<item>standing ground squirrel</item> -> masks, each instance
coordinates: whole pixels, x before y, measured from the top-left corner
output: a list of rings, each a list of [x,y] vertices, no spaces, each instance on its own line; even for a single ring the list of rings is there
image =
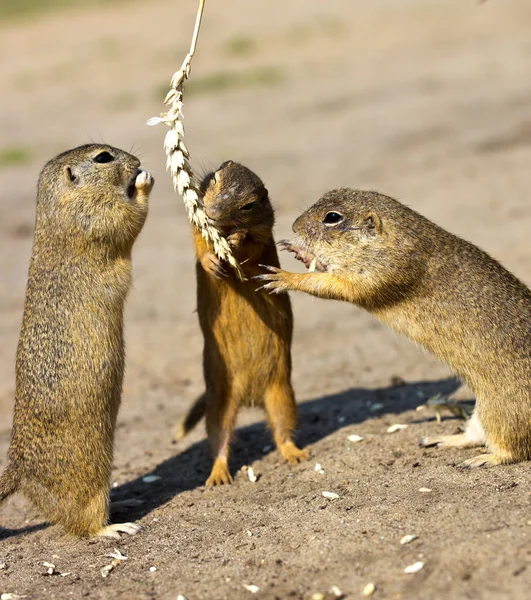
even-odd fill
[[[215,461],[206,485],[211,486],[232,482],[228,464],[230,440],[238,410],[241,405],[263,404],[278,448],[283,458],[293,464],[309,457],[308,453],[297,448],[293,441],[293,431],[296,425],[296,406],[291,381],[291,348],[293,321],[290,301],[287,293],[276,296],[255,292],[256,284],[251,281],[240,281],[236,273],[222,264],[207,244],[200,231],[194,228],[194,241],[198,260],[196,264],[198,313],[204,340],[203,364],[206,390],[197,400],[177,427],[177,439],[181,438],[206,414],[207,430]],[[259,177],[242,165],[227,160],[217,171],[206,176],[201,184],[206,214],[230,244],[247,277],[260,273],[259,262],[280,265],[273,236],[274,214],[267,191]]]
[[[475,246],[449,233],[397,201],[378,193],[340,189],[329,192],[295,221],[293,228],[298,237],[292,242],[282,242],[284,248],[292,252],[314,272],[299,274],[284,272],[274,266],[268,268],[271,273],[256,277],[266,282],[261,288],[276,292],[299,290],[320,297],[352,302],[367,310],[383,322],[423,346],[454,369],[476,393],[476,408],[464,434],[421,440],[422,446],[474,447],[486,444],[491,453],[478,456],[462,463],[463,468],[531,460],[531,291],[496,261]]]
[[[149,194],[155,181],[150,174],[139,169],[140,161],[135,157],[111,146],[90,144],[62,153],[45,165],[39,177],[37,199],[35,236],[27,286],[23,320],[16,361],[16,388],[13,428],[7,467],[0,480],[0,502],[18,490],[26,494],[51,522],[63,525],[69,533],[79,536],[100,535],[119,538],[119,532],[134,534],[140,527],[130,523],[109,525],[109,480],[112,466],[114,431],[121,395],[124,366],[123,318],[124,301],[131,285],[131,249],[147,217]]]

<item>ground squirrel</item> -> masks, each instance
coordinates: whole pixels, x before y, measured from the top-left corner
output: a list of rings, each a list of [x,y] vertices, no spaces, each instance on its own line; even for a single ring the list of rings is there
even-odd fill
[[[197,296],[199,321],[204,337],[203,365],[206,388],[177,427],[177,439],[181,438],[206,414],[206,426],[215,461],[206,485],[211,486],[232,482],[228,464],[230,441],[237,413],[241,405],[263,404],[278,448],[284,459],[294,464],[308,457],[308,453],[297,448],[293,440],[293,431],[296,425],[296,406],[291,381],[291,348],[293,320],[288,294],[275,296],[255,292],[256,284],[250,280],[240,281],[235,271],[221,263],[198,230],[194,228],[194,239],[196,252]],[[260,273],[259,262],[279,265],[276,247],[273,237],[274,213],[266,188],[257,175],[238,163],[226,161],[217,171],[206,176],[201,185],[206,213],[220,232],[229,242],[247,277]]]
[[[51,522],[63,525],[69,533],[79,536],[101,535],[119,538],[119,532],[136,533],[140,527],[130,523],[109,525],[109,480],[112,466],[115,423],[120,402],[124,367],[123,316],[124,302],[131,284],[131,249],[147,217],[149,194],[155,181],[150,174],[139,169],[140,160],[125,152],[107,145],[89,144],[63,153],[47,163],[40,174],[38,185],[35,234],[27,286],[22,326],[16,360],[16,388],[13,427],[7,467],[0,480],[0,502],[18,490],[26,494]]]
[[[453,368],[469,385],[476,395],[476,408],[464,434],[421,440],[420,444],[461,447],[474,447],[486,444],[490,452],[465,461],[462,468],[531,460],[531,291],[496,261],[475,246],[449,233],[397,201],[378,193],[340,189],[329,192],[295,221],[293,228],[298,237],[292,242],[283,242],[283,247],[292,252],[314,272],[299,274],[283,272],[275,266],[269,267],[270,273],[256,277],[266,282],[261,288],[274,292],[300,290],[319,297],[350,301],[367,310],[387,325],[417,342]]]

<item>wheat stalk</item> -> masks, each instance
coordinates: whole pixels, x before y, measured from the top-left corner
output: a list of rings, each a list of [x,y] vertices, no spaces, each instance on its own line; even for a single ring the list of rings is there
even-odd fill
[[[184,142],[183,105],[184,84],[189,77],[191,70],[191,62],[195,53],[205,0],[200,0],[195,26],[190,49],[183,62],[180,69],[172,76],[170,89],[164,101],[169,107],[169,111],[147,121],[148,126],[163,123],[169,127],[164,142],[164,148],[167,156],[166,167],[171,173],[174,189],[182,196],[190,222],[201,231],[202,235],[213,247],[215,253],[219,259],[227,262],[235,269],[240,279],[244,279],[243,271],[232,253],[231,247],[225,238],[221,236],[219,232],[206,214],[200,197],[196,178],[190,163],[190,155]]]

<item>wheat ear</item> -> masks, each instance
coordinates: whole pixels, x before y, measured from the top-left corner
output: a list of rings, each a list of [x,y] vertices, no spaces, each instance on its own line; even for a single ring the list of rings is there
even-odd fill
[[[190,155],[184,143],[183,104],[184,85],[191,72],[191,62],[195,53],[205,0],[200,0],[190,50],[186,56],[180,68],[172,77],[170,90],[166,96],[164,103],[169,107],[169,111],[147,121],[148,126],[163,123],[169,127],[163,143],[167,158],[166,165],[171,174],[174,188],[182,197],[191,223],[201,231],[202,235],[213,247],[215,253],[219,259],[227,262],[235,269],[240,279],[245,279],[240,265],[233,255],[229,243],[219,232],[205,213],[195,177],[190,162]]]

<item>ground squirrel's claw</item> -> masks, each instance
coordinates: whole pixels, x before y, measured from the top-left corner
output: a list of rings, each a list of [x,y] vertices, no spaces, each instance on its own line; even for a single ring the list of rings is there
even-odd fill
[[[276,294],[284,293],[285,289],[279,286],[279,287],[276,286],[276,282],[271,282],[261,286],[255,290],[256,292],[263,291],[267,291],[271,294],[275,293]]]
[[[285,251],[291,251],[292,246],[289,240],[281,240],[277,242],[277,246],[278,246],[280,250]]]
[[[228,275],[227,271],[220,260],[213,252],[208,252],[204,257],[201,263],[205,271],[214,277],[220,280],[227,277]]]
[[[282,279],[284,272],[280,268],[267,265],[259,264],[259,266],[271,272],[254,276],[251,278],[260,281],[268,281],[255,291],[267,291],[270,293],[274,293],[279,294],[287,291],[288,287]]]
[[[267,270],[273,273],[278,273],[282,271],[280,268],[268,265],[260,264],[258,266]],[[255,278],[262,277],[260,276],[256,276]]]
[[[215,270],[212,274],[218,279],[222,279],[228,277],[228,274],[225,268],[220,264],[218,264]]]

